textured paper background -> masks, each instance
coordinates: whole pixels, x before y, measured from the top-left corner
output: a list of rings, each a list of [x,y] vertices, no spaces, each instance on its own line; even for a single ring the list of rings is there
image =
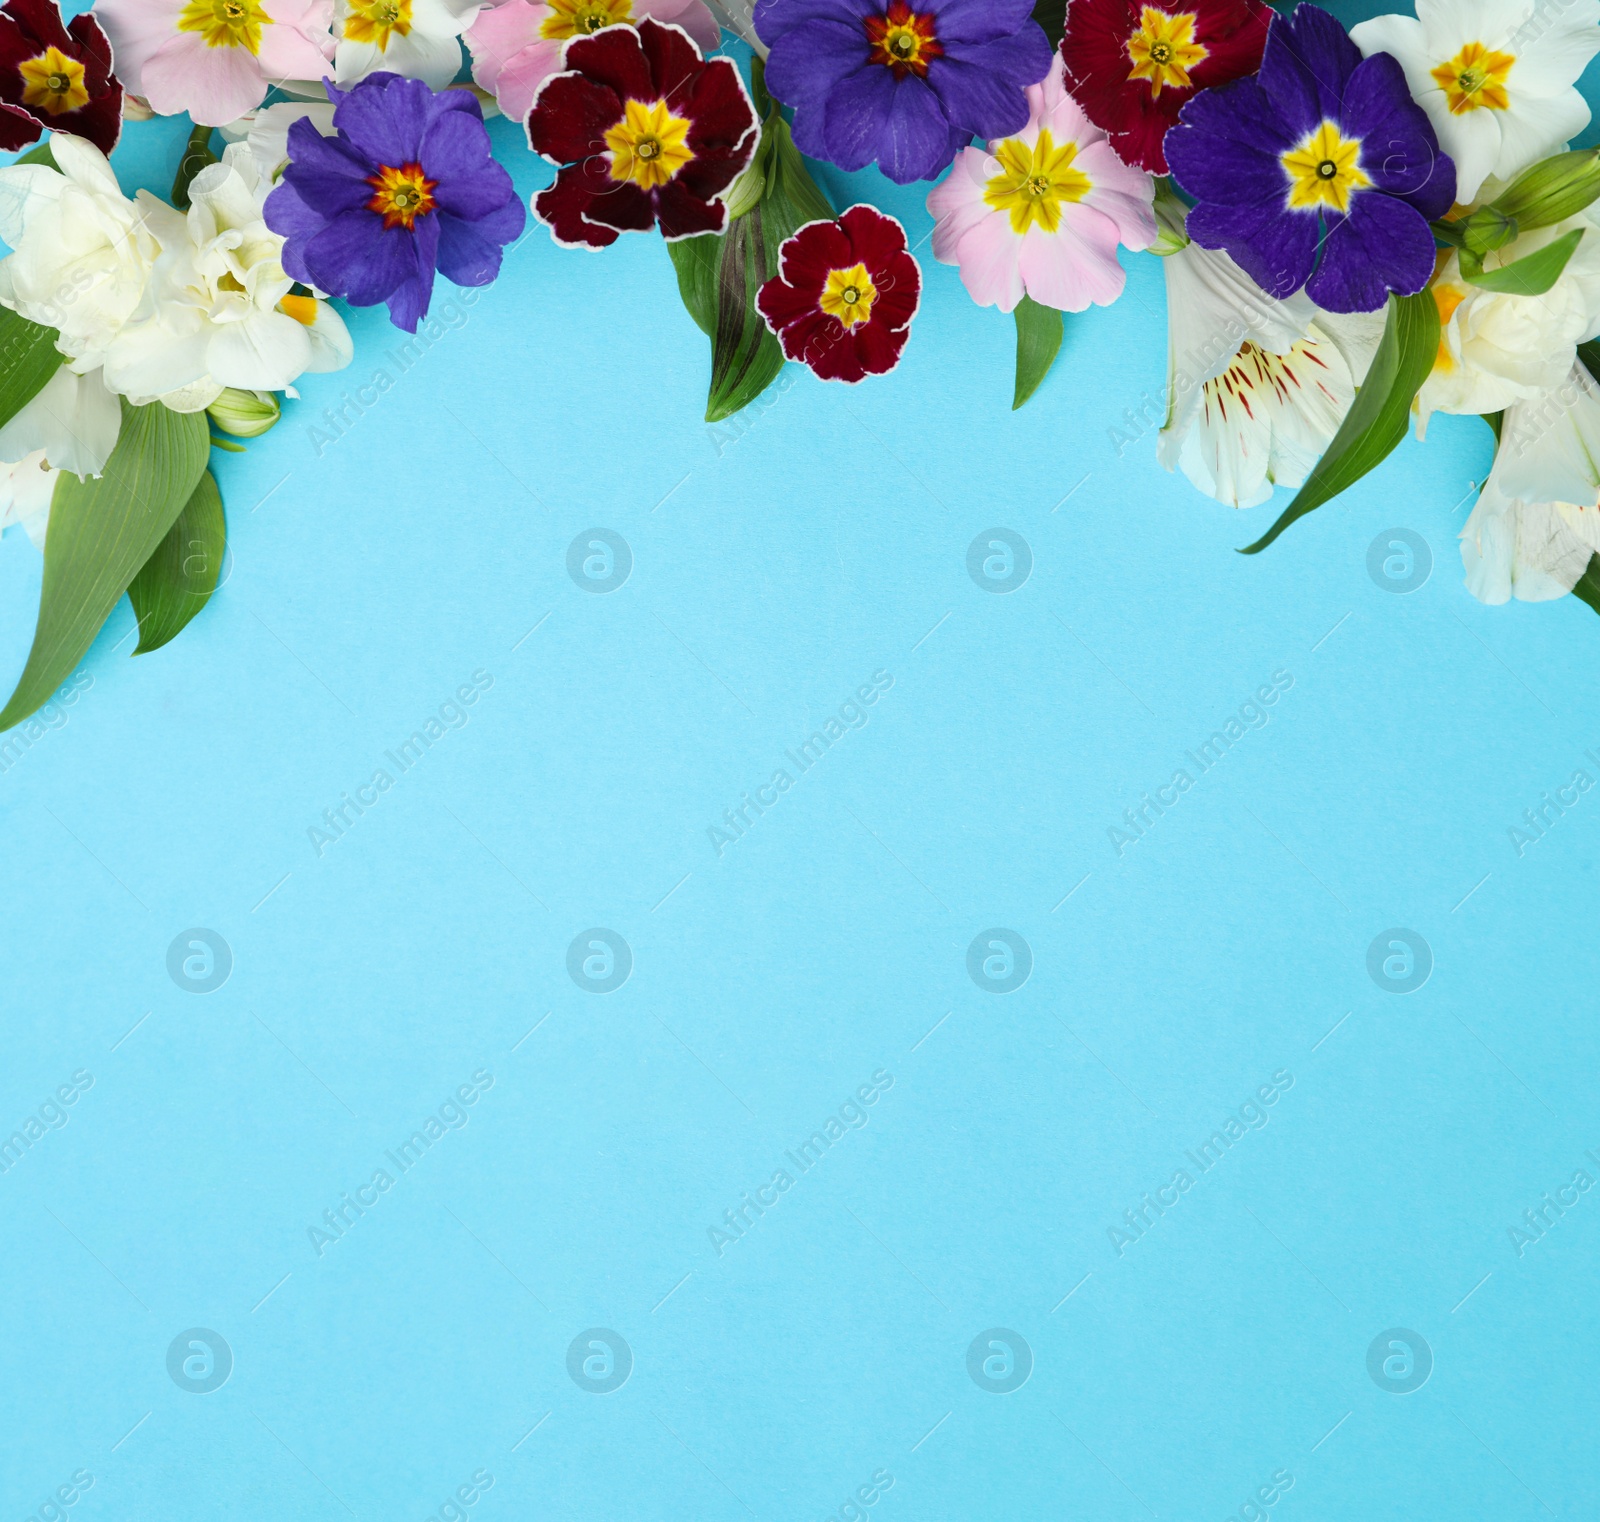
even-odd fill
[[[1153,428],[1119,455],[1109,435],[1160,395],[1166,361],[1161,266],[1134,259],[1125,301],[1069,320],[1062,362],[1026,410],[1009,413],[1013,329],[925,256],[925,301],[900,371],[852,390],[792,372],[744,418],[714,431],[700,421],[708,345],[683,312],[660,244],[632,237],[601,256],[559,251],[535,229],[470,309],[438,292],[448,331],[405,371],[382,313],[355,313],[356,365],[311,378],[275,433],[218,463],[233,541],[227,585],[177,644],[133,664],[125,602],[83,665],[92,686],[0,775],[3,1134],[83,1070],[94,1082],[0,1179],[0,1499],[21,1520],[87,1469],[72,1518],[426,1519],[465,1485],[475,1518],[826,1519],[863,1486],[876,1522],[1047,1517],[1225,1519],[1266,1487],[1274,1519],[1594,1517],[1599,1193],[1585,1193],[1520,1257],[1508,1233],[1600,1150],[1593,1000],[1597,791],[1518,857],[1507,830],[1580,768],[1600,780],[1600,624],[1581,603],[1485,610],[1462,590],[1455,540],[1491,451],[1481,422],[1451,419],[1255,560],[1235,555],[1277,508],[1231,514],[1156,467]],[[1279,671],[1293,686],[1120,858],[1106,832]],[[1119,1256],[1108,1233],[1279,1072],[1269,1116]],[[41,562],[15,533],[0,548],[0,667],[21,669]],[[1374,985],[1368,944],[1406,926],[1431,946],[1432,977],[1406,997]],[[992,926],[1027,940],[1032,975],[1003,997],[968,977],[968,945]],[[1368,1345],[1398,1326],[1432,1349],[1428,1383],[1401,1397],[1368,1376]],[[975,585],[967,547],[995,525],[1027,541],[1032,574],[1008,596]],[[627,941],[632,975],[601,996],[568,976],[568,944],[594,926]],[[628,1343],[632,1376],[602,1396],[568,1376],[568,1345],[597,1326]],[[1432,575],[1408,596],[1374,583],[1368,546],[1397,526],[1427,541]],[[627,582],[591,596],[567,572],[568,545],[595,526],[627,541]],[[168,975],[169,946],[194,926],[227,941],[232,975],[202,996]],[[1032,1350],[1028,1382],[999,1395],[968,1376],[968,1345],[998,1327]],[[126,182],[166,189],[184,134],[172,123],[134,130],[116,159]],[[168,1375],[168,1345],[197,1327],[232,1350],[228,1382],[200,1395]],[[879,671],[893,684],[807,773],[783,759]],[[880,1070],[894,1081],[806,1174],[784,1160]],[[409,772],[384,760],[478,672],[493,683]],[[782,766],[796,784],[718,856],[707,829]],[[319,857],[307,831],[382,766],[398,780]],[[476,1102],[403,1176],[384,1159],[464,1084]],[[319,1255],[308,1231],[383,1166],[396,1183]],[[920,191],[824,174],[836,204],[870,193],[926,237]],[[718,1254],[708,1231],[784,1166],[795,1183]],[[545,175],[502,122],[494,132],[524,193]],[[319,456],[321,412],[376,397]]]

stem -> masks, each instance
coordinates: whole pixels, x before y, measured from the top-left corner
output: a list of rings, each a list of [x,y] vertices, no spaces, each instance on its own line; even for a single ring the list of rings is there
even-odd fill
[[[177,169],[172,190],[172,203],[178,210],[187,210],[190,204],[189,186],[193,179],[203,168],[218,161],[210,146],[212,127],[196,125],[191,129],[185,151]]]

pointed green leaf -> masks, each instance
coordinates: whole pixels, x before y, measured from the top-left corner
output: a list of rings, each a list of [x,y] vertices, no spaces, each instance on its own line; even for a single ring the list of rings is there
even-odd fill
[[[219,490],[211,473],[206,470],[169,531],[129,585],[128,594],[139,624],[140,638],[134,655],[148,653],[170,642],[206,604],[218,584],[226,543],[226,526]]]
[[[717,267],[720,261],[722,238],[714,233],[668,242],[667,248],[675,268],[681,297],[688,312],[703,332],[709,336],[714,332]]]
[[[30,322],[8,308],[0,308],[0,427],[10,421],[48,382],[64,361],[56,346],[56,333],[49,328]]]
[[[83,480],[65,471],[56,480],[46,538],[42,595],[34,641],[21,678],[0,716],[0,730],[10,728],[33,713],[77,666],[119,598],[161,542],[190,497],[206,465],[208,445],[205,413],[176,414],[158,402],[137,408],[123,400],[121,434],[101,477]]]
[[[1430,290],[1407,297],[1391,295],[1384,333],[1367,374],[1344,421],[1296,497],[1264,536],[1240,552],[1252,555],[1267,547],[1290,525],[1352,485],[1387,457],[1406,435],[1411,404],[1437,357],[1440,327],[1438,307]]]
[[[1013,411],[1021,407],[1032,395],[1047,374],[1059,351],[1063,338],[1063,320],[1060,310],[1043,305],[1024,295],[1014,310],[1017,342]]]
[[[1600,614],[1600,554],[1592,554],[1584,573],[1572,589],[1575,594],[1595,611]]]
[[[785,364],[781,347],[754,306],[759,288],[777,272],[779,251],[783,242],[805,223],[833,217],[832,209],[810,176],[781,115],[775,110],[766,122],[757,156],[765,175],[765,188],[758,204],[721,235],[716,281],[713,338],[713,371],[705,420],[717,422],[741,410],[774,380]]]
[[[1464,251],[1461,260],[1462,278],[1470,284],[1489,291],[1527,297],[1539,296],[1549,291],[1564,270],[1583,235],[1584,229],[1574,228],[1544,247],[1497,269],[1483,270],[1480,262]]]
[[[48,141],[39,144],[20,156],[14,161],[14,165],[41,164],[48,168],[59,171]]]

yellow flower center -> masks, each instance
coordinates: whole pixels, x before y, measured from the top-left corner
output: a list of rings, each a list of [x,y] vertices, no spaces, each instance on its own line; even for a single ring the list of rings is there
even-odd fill
[[[346,39],[362,43],[376,43],[381,51],[385,51],[391,35],[408,36],[412,25],[412,0],[353,0],[344,21],[343,34]]]
[[[913,10],[907,0],[891,0],[885,12],[864,18],[863,26],[870,46],[869,61],[889,68],[898,80],[912,74],[925,78],[930,61],[943,56],[944,50],[936,35],[935,17],[930,13],[920,13]]]
[[[549,14],[540,25],[540,36],[547,39],[564,40],[596,31],[606,26],[632,22],[631,0],[548,0]]]
[[[88,103],[90,97],[85,84],[85,69],[83,64],[67,56],[52,45],[42,54],[17,65],[23,84],[22,105],[54,115],[79,109]]]
[[[1509,98],[1505,85],[1516,55],[1487,49],[1482,43],[1475,41],[1464,45],[1454,58],[1431,70],[1431,77],[1445,91],[1449,112],[1459,115],[1482,108],[1505,110],[1509,108]]]
[[[672,115],[663,99],[648,103],[630,99],[626,102],[624,118],[605,132],[605,142],[611,153],[610,176],[617,181],[634,183],[647,190],[665,185],[696,156],[686,141],[691,125],[689,119]]]
[[[1009,211],[1012,231],[1020,235],[1036,224],[1046,233],[1054,233],[1060,225],[1062,202],[1080,202],[1092,189],[1092,180],[1074,165],[1078,145],[1071,142],[1056,147],[1049,129],[1042,129],[1032,147],[1016,138],[1004,140],[994,152],[1001,172],[988,178],[983,194],[985,202],[994,209]]]
[[[260,0],[189,0],[178,18],[178,30],[200,34],[208,47],[243,47],[253,55],[259,52],[262,28],[272,20]]]
[[[1189,71],[1208,56],[1208,49],[1195,40],[1196,14],[1191,12],[1170,13],[1149,5],[1142,7],[1140,27],[1127,39],[1126,50],[1133,66],[1128,76],[1130,80],[1144,79],[1150,83],[1152,98],[1159,97],[1163,87],[1187,89],[1193,87]]]
[[[419,162],[412,161],[397,167],[382,165],[376,174],[367,178],[366,182],[374,188],[374,194],[367,203],[367,208],[383,215],[385,230],[400,226],[410,232],[416,219],[431,212],[436,204],[432,193],[438,183],[426,177]]]
[[[835,318],[847,329],[868,320],[877,295],[876,289],[864,264],[858,263],[850,268],[830,270],[818,303],[821,309]]]
[[[1372,183],[1359,166],[1361,139],[1344,139],[1333,122],[1324,120],[1298,147],[1282,155],[1280,161],[1290,179],[1288,206],[1301,209],[1325,204],[1342,214],[1348,211],[1352,193]]]

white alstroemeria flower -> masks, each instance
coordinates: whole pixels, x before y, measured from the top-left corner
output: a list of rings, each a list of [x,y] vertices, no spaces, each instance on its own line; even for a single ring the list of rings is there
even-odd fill
[[[63,365],[37,394],[0,428],[0,461],[18,460],[35,453],[43,453],[52,468],[68,470],[82,477],[101,474],[120,432],[121,410],[118,398],[106,385],[100,368],[79,375],[71,365]]]
[[[0,533],[14,524],[20,524],[36,548],[43,551],[51,501],[60,471],[51,467],[40,450],[23,457],[17,464],[0,464]]]
[[[1169,323],[1167,415],[1159,436],[1158,457],[1168,471],[1179,465],[1194,486],[1224,504],[1244,508],[1266,501],[1275,485],[1301,486],[1344,418],[1382,336],[1384,313],[1336,315],[1323,312],[1300,292],[1281,302],[1268,297],[1227,254],[1191,243],[1165,258]]]
[[[1486,605],[1509,600],[1544,601],[1567,594],[1584,573],[1592,555],[1600,551],[1600,389],[1580,363],[1560,387],[1505,409],[1499,446],[1491,474],[1460,537],[1467,589]]]
[[[1600,219],[1588,210],[1562,223],[1527,234],[1485,257],[1485,268],[1494,269],[1537,250],[1574,227],[1585,232],[1558,281],[1543,295],[1526,297],[1483,290],[1462,280],[1457,255],[1452,252],[1441,268],[1432,288],[1442,321],[1439,355],[1417,398],[1417,428],[1421,437],[1433,411],[1463,414],[1493,413],[1521,400],[1535,398],[1563,384],[1576,360],[1576,345],[1600,334]]]
[[[222,162],[204,168],[190,184],[191,209],[183,214],[141,191],[140,206],[162,250],[152,273],[150,297],[137,320],[126,324],[109,347],[105,369],[108,385],[138,403],[158,399],[177,411],[202,411],[228,386],[251,390],[283,391],[304,371],[335,369],[350,361],[352,348],[342,321],[323,301],[291,294],[292,282],[280,263],[284,239],[266,226],[260,207],[271,185],[263,179],[246,144],[229,145]]]
[[[39,164],[0,168],[0,237],[15,251],[0,262],[0,303],[28,319],[60,331],[59,348],[84,371],[99,367],[112,340],[143,303],[159,245],[145,223],[146,211],[123,195],[106,157],[84,138],[61,133],[52,136],[50,146],[61,173]]]
[[[1590,110],[1574,85],[1600,47],[1600,0],[1416,0],[1416,18],[1395,14],[1379,16],[1351,27],[1351,37],[1364,54],[1391,53],[1402,65],[1411,93],[1431,119],[1442,147],[1456,163],[1458,201],[1471,202],[1488,175],[1506,178],[1561,148],[1589,122]]]
[[[438,91],[452,83],[463,62],[460,34],[476,20],[482,4],[452,0],[337,0],[334,33],[338,40],[335,55],[335,79],[339,85],[351,84],[374,72],[387,71],[422,80]]]

